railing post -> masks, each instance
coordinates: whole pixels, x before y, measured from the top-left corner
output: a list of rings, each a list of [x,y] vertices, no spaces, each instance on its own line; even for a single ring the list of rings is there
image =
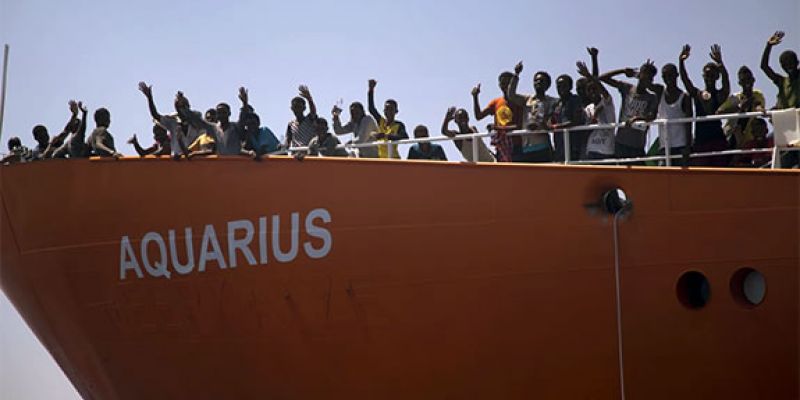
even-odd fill
[[[391,144],[391,140],[389,139],[386,140],[387,152],[387,158],[389,159],[393,158],[393,147]]]
[[[668,128],[668,122],[661,122],[658,127],[660,133],[662,130],[665,132],[664,139],[664,144],[663,142],[665,153],[665,165],[668,167],[672,165],[671,152],[671,147]]]
[[[571,160],[570,159],[571,151],[569,130],[564,128],[563,132],[564,154],[564,164],[569,164]]]
[[[472,141],[471,145],[472,145],[473,160],[472,161],[476,163],[479,161],[478,152],[478,141],[477,143],[478,138],[473,136],[475,135],[473,133]]]

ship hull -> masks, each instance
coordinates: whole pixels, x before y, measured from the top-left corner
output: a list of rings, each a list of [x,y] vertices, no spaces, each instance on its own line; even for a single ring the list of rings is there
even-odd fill
[[[3,213],[0,264],[0,283],[4,292],[85,399],[298,398],[527,398],[618,399],[623,389],[628,398],[707,399],[798,398],[798,282],[800,174],[790,171],[766,171],[458,164],[423,162],[272,158],[259,164],[245,159],[52,161],[0,168]],[[688,271],[701,272],[708,280],[711,295],[704,307],[692,309],[681,302],[677,280]],[[754,268],[766,278],[766,296],[760,305],[743,304],[731,280],[743,268]],[[616,246],[613,218],[592,207],[604,192],[620,187],[634,204],[630,213],[619,221]]]

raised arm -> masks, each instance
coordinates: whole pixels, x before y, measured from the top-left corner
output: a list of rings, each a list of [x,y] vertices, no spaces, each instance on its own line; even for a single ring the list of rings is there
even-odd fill
[[[523,64],[521,60],[515,67],[513,75],[508,88],[508,92],[506,95],[508,101],[515,105],[520,106],[524,106],[526,102],[526,97],[517,93],[518,83],[519,83],[520,75],[523,69]]]
[[[80,109],[81,115],[80,123],[76,133],[79,137],[83,138],[85,135],[87,123],[87,119],[88,109],[80,100],[77,104],[79,111]]]
[[[599,68],[598,57],[599,51],[598,49],[593,47],[589,47],[586,51],[590,54],[592,63],[592,76],[596,78],[599,77]]]
[[[613,78],[616,76],[624,73],[627,77],[632,78],[636,76],[636,70],[632,68],[623,68],[609,71],[599,76],[598,79],[602,82],[621,90],[623,88],[627,85],[626,83]]]
[[[368,82],[368,110],[375,120],[379,121],[383,118],[378,110],[376,109],[374,101],[374,89],[378,82],[374,79],[370,79]]]
[[[79,111],[78,103],[74,100],[70,100],[68,104],[71,114],[70,118],[61,133],[69,133],[72,127],[77,121],[78,109]]]
[[[139,82],[139,90],[144,94],[147,99],[150,113],[152,118],[157,121],[161,121],[161,116],[158,112],[155,104],[153,99],[152,90],[152,86],[148,86],[145,82]]]
[[[298,87],[299,95],[307,101],[309,106],[309,112],[308,117],[313,118],[317,118],[317,111],[316,106],[310,91],[306,85],[301,85]]]
[[[605,87],[599,80],[598,76],[594,74],[589,72],[588,68],[584,62],[578,61],[576,64],[579,74],[584,77],[588,79],[595,84],[599,91],[601,96],[605,98],[611,97],[609,93]],[[595,57],[592,58],[595,59]],[[596,68],[596,62],[595,65]]]
[[[767,42],[762,55],[761,62],[761,67],[762,71],[766,74],[771,81],[777,85],[780,85],[782,81],[782,76],[778,74],[769,66],[769,62],[771,50],[773,46],[780,44],[785,34],[785,33],[781,31],[776,31],[770,38]]]
[[[473,87],[471,92],[473,100],[473,109],[476,119],[477,120],[481,120],[486,117],[493,114],[493,108],[488,106],[484,109],[481,109],[479,98],[481,86],[480,83]]]
[[[340,115],[342,111],[338,106],[334,106],[332,110],[333,127],[335,135],[342,135],[354,132],[352,122],[348,122],[347,124],[343,125],[341,123]]]
[[[653,82],[648,88],[648,89],[656,95],[657,99],[661,100],[665,89],[664,85]]]
[[[249,95],[248,90],[244,87],[240,87],[238,97],[242,105],[240,109],[238,120],[236,125],[240,132],[244,133],[244,127],[246,116],[251,113],[253,109],[249,102]]]
[[[147,149],[142,148],[138,141],[136,134],[134,134],[128,141],[128,143],[132,145],[134,148],[137,154],[141,157],[143,157],[150,154],[156,150],[154,145]]]
[[[730,81],[728,72],[723,62],[721,48],[718,44],[714,44],[711,48],[710,56],[712,60],[716,63],[720,71],[721,76],[722,80],[722,86],[720,96],[723,100],[728,98],[730,94]]]
[[[441,130],[442,135],[452,138],[456,136],[458,132],[449,129],[449,123],[455,118],[456,108],[451,106],[447,111],[444,118],[442,123]],[[460,148],[461,141],[456,141],[456,145]]]
[[[696,87],[693,84],[689,76],[685,66],[685,60],[689,58],[691,49],[690,45],[686,44],[683,47],[681,52],[679,56],[679,71],[682,82],[686,90],[692,98],[696,97],[697,91]]]
[[[46,148],[42,154],[42,158],[52,158],[53,155],[58,148],[63,145],[66,139],[71,132],[73,127],[78,121],[77,117],[78,109],[78,103],[74,100],[70,100],[68,103],[71,114],[70,118],[60,133],[51,138]]]

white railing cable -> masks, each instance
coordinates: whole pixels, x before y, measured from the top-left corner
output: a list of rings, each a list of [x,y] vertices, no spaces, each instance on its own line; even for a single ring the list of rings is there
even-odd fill
[[[625,400],[624,361],[623,344],[622,315],[621,292],[620,266],[619,241],[618,237],[619,233],[618,226],[619,218],[625,214],[626,210],[624,208],[615,213],[613,217],[614,254],[615,270],[615,289],[617,334],[619,374],[620,390],[620,396],[621,400]]]

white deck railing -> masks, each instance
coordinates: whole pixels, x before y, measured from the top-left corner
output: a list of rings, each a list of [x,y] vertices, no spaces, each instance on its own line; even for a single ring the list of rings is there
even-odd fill
[[[612,158],[596,160],[570,160],[570,132],[591,131],[599,129],[613,129],[625,125],[620,123],[593,124],[560,129],[529,131],[531,130],[516,130],[505,133],[510,136],[521,136],[533,134],[564,132],[564,159],[563,164],[622,164],[649,161],[663,161],[667,166],[671,166],[673,159],[682,158],[682,155],[672,155],[669,143],[669,135],[664,135],[664,142],[663,146],[665,154],[661,155],[632,158]],[[349,150],[370,147],[387,146],[390,158],[393,154],[393,145],[400,145],[420,143],[430,143],[444,141],[454,141],[484,138],[494,136],[494,132],[480,132],[478,133],[457,135],[453,137],[443,136],[407,139],[392,141],[377,141],[361,143],[352,143],[340,144],[336,148]],[[738,113],[671,119],[657,119],[647,122],[641,121],[633,123],[635,127],[642,128],[652,126],[666,126],[671,124],[751,118],[759,117],[764,118],[770,118],[776,111]],[[781,151],[800,151],[800,147],[783,147],[778,146],[769,148],[691,153],[690,158],[696,158],[742,154],[766,153],[773,152],[773,168],[775,168],[777,154]],[[800,139],[800,109],[795,109],[795,122],[794,135]],[[477,140],[472,140],[472,153],[473,159],[466,161],[477,162],[479,151]],[[288,148],[288,152],[307,151],[308,146]]]

